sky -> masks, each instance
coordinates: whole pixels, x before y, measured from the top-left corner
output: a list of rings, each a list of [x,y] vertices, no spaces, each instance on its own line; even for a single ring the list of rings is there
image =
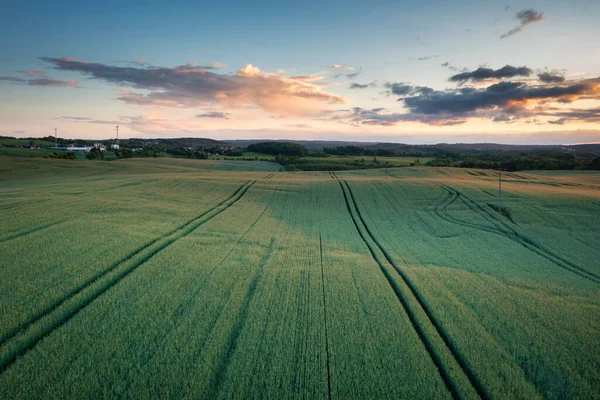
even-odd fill
[[[22,137],[53,136],[55,127],[60,137],[100,139],[115,137],[118,124],[120,137],[208,137],[218,139],[281,139],[374,141],[418,143],[492,142],[522,144],[564,144],[600,142],[600,0],[474,1],[470,0],[368,1],[331,0],[292,2],[252,1],[99,1],[13,1],[3,2],[0,19],[0,135]]]

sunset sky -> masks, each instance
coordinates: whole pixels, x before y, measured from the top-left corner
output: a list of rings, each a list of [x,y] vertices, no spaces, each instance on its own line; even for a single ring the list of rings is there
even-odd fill
[[[23,137],[51,135],[57,127],[60,136],[72,138],[114,138],[116,124],[121,137],[209,137],[219,139],[251,138],[306,139],[432,143],[445,142],[564,143],[600,142],[600,0],[475,1],[341,1],[333,0],[293,2],[252,1],[185,2],[133,1],[12,1],[4,2],[0,16],[0,135]]]

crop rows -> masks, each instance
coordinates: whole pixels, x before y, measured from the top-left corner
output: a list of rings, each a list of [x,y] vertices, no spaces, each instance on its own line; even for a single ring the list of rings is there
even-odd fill
[[[351,189],[347,181],[337,179],[342,189],[348,211],[352,217],[357,231],[369,249],[374,259],[379,265],[395,294],[409,316],[412,324],[441,375],[448,389],[455,398],[465,398],[473,395],[460,387],[460,377],[452,376],[456,371],[450,372],[452,367],[446,367],[440,350],[436,349],[433,341],[440,338],[444,343],[446,352],[450,352],[454,360],[460,367],[479,397],[484,398],[490,397],[463,359],[457,352],[451,340],[443,330],[439,323],[434,319],[428,307],[423,300],[415,286],[381,246],[368,227],[363,219]],[[435,328],[438,338],[431,338],[426,333],[426,329],[422,327],[423,322],[420,322],[417,313],[425,314],[429,323]],[[403,284],[408,290],[403,291],[389,271],[390,268],[385,266],[385,262],[392,267],[401,279]],[[416,309],[410,308],[407,296],[412,296],[420,306]]]
[[[241,186],[229,197],[208,210],[171,231],[135,250],[106,270],[92,277],[82,285],[74,289],[49,307],[41,311],[31,319],[10,331],[2,337],[0,344],[2,351],[0,359],[0,372],[5,370],[21,355],[28,351],[47,335],[71,319],[74,315],[108,290],[129,274],[156,254],[179,239],[187,235],[198,227],[222,212],[238,201],[255,182],[247,182]]]
[[[517,231],[516,227],[491,215],[489,211],[468,197],[449,186],[441,183],[439,186],[448,193],[448,198],[437,208],[437,213],[440,217],[445,219],[450,222],[497,234],[508,238],[537,254],[547,259],[556,265],[584,278],[596,283],[600,283],[600,276],[583,268],[564,258],[530,238]],[[492,228],[469,222],[462,221],[451,216],[448,212],[448,206],[457,200],[459,199],[472,211],[480,215],[495,227]]]
[[[30,174],[5,186],[2,206],[14,212],[0,218],[11,226],[0,233],[0,246],[8,256],[1,260],[0,308],[0,398],[73,397],[146,398],[458,398],[594,398],[600,385],[597,373],[600,320],[597,273],[591,260],[564,251],[544,229],[569,220],[571,214],[594,210],[588,198],[546,196],[523,184],[516,193],[507,185],[506,205],[514,217],[514,223],[487,206],[495,178],[475,170],[408,168],[371,171],[276,173],[259,165],[255,172],[222,172],[233,166],[213,161],[147,160],[126,163],[89,163],[89,171],[61,169],[64,181]],[[597,217],[581,215],[568,244],[590,254],[598,240],[592,234]],[[526,174],[509,178],[545,182],[545,177]],[[58,260],[53,260],[63,247],[72,251]],[[543,219],[551,213],[558,222]]]

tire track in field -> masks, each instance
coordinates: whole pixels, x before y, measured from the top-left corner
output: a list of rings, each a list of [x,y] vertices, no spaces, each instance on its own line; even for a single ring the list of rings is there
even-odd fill
[[[26,322],[18,326],[2,338],[0,345],[0,375],[21,356],[33,348],[45,337],[65,324],[79,312],[155,255],[178,240],[188,235],[197,228],[226,210],[242,198],[256,181],[247,181],[236,190],[232,195],[198,216],[181,225],[177,228],[139,248],[105,270],[88,279],[84,284],[72,290],[65,296]]]
[[[437,185],[449,194],[448,198],[439,210],[438,215],[449,222],[477,229],[496,234],[509,239],[551,262],[557,266],[595,283],[600,283],[600,276],[581,267],[559,255],[513,228],[508,222],[497,219],[487,210],[476,202],[450,186],[439,183]],[[459,198],[470,210],[479,215],[494,226],[494,228],[484,226],[460,220],[451,216],[447,211],[448,206]]]
[[[244,296],[238,316],[228,335],[224,348],[224,353],[221,357],[215,370],[211,377],[209,382],[204,392],[206,396],[201,396],[201,398],[216,398],[220,392],[226,376],[227,370],[233,355],[237,347],[239,338],[244,327],[247,321],[251,302],[254,296],[258,282],[262,276],[263,269],[273,253],[273,249],[275,244],[275,237],[272,237],[269,244],[267,251],[260,261],[258,270],[256,271]]]
[[[38,205],[49,201],[49,199],[43,199],[41,200],[26,200],[7,204],[0,206],[0,211],[5,211],[10,210],[16,208],[23,208],[35,205]]]
[[[185,310],[190,308],[193,304],[194,299],[205,289],[206,283],[211,279],[213,275],[223,264],[230,256],[239,244],[259,221],[272,203],[274,196],[282,182],[279,182],[275,188],[266,206],[260,214],[250,226],[243,233],[224,256],[204,275],[198,287],[191,293],[189,297],[185,300],[173,311],[169,329],[165,332],[157,339],[162,345],[167,341],[176,327]],[[214,329],[225,307],[221,307],[218,312],[214,314],[206,330],[207,334],[205,339],[200,347],[202,350],[209,336],[209,333]],[[140,368],[136,373],[141,373],[157,354],[158,350],[155,350],[141,363]],[[228,288],[226,292],[228,298],[231,291],[238,279],[236,279]],[[126,393],[133,381],[129,380],[121,393]]]
[[[435,318],[432,312],[413,282],[395,262],[375,237],[364,220],[358,207],[352,191],[347,181],[341,179],[334,173],[342,190],[347,209],[361,238],[368,248],[372,257],[379,266],[382,273],[401,304],[409,319],[412,326],[437,369],[447,389],[451,394],[453,398],[461,398],[465,397],[444,365],[442,358],[435,350],[432,339],[427,334],[418,320],[417,313],[424,314],[433,327],[444,344],[446,349],[452,356],[464,374],[479,397],[483,399],[491,398],[488,392],[479,381],[475,374],[461,355],[452,341]],[[392,266],[419,306],[416,310],[411,307],[407,296],[398,286],[380,258],[377,254],[377,249],[381,252],[388,264]],[[353,207],[356,212],[358,219],[352,211]],[[373,242],[374,246],[368,241],[367,237]]]
[[[0,239],[0,243],[1,243],[22,237],[31,234],[35,233],[39,231],[47,229],[53,226],[55,226],[63,223],[67,221],[66,219],[63,220],[43,225],[38,227],[23,231],[12,234]]]
[[[320,261],[322,276],[322,284],[323,304],[324,314],[325,336],[326,362],[327,372],[328,395],[328,399],[331,399],[331,384],[330,361],[329,343],[328,336],[328,327],[327,310],[326,301],[325,286],[324,273],[323,254],[323,250],[322,237],[320,232],[319,234],[320,256]]]
[[[169,236],[193,223],[238,194],[249,181],[241,186],[231,195],[214,206],[210,209],[172,230],[161,236],[139,247],[124,257],[114,263],[108,268],[99,272],[92,276],[80,285],[66,293],[64,296],[54,302],[44,309],[39,312],[28,320],[20,324],[0,337],[0,348],[9,340],[39,320],[45,317],[62,304],[80,293],[86,288],[105,276],[117,268],[122,264],[126,262],[150,247],[162,239]]]

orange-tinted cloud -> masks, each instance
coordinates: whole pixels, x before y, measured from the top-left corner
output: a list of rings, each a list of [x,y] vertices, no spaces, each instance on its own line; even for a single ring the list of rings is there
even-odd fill
[[[236,74],[223,74],[210,71],[215,67],[207,66],[196,66],[188,64],[172,68],[160,67],[121,67],[80,61],[67,58],[41,58],[61,70],[84,73],[94,78],[121,85],[128,85],[134,88],[148,91],[148,93],[131,93],[118,97],[123,101],[134,104],[176,107],[198,107],[218,103],[226,107],[233,108],[253,106],[269,111],[285,114],[309,114],[318,112],[332,104],[342,104],[347,102],[346,98],[323,90],[322,86],[311,82],[316,77],[284,77],[274,74],[262,72],[259,68],[249,64],[239,69]]]

